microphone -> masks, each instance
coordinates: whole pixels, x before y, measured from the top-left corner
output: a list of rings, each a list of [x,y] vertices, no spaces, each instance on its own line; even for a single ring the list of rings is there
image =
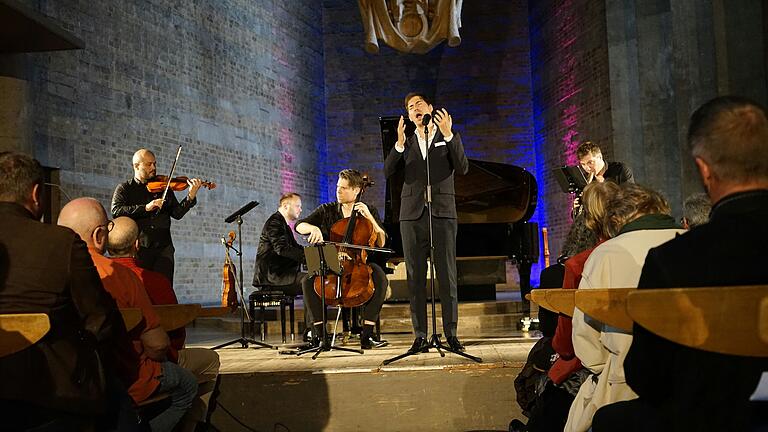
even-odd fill
[[[429,114],[424,114],[422,118],[422,126],[427,126],[430,122],[432,120],[432,116]]]

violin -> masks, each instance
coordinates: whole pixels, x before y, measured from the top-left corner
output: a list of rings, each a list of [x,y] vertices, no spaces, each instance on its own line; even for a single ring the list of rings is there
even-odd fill
[[[161,175],[157,175],[147,183],[146,187],[149,192],[156,193],[163,192],[169,183],[169,179],[168,176]],[[169,189],[176,191],[184,191],[189,185],[189,178],[185,176],[171,177]],[[202,182],[202,186],[210,190],[216,188],[216,184],[208,181]]]
[[[238,306],[238,302],[236,290],[236,269],[229,256],[227,253],[222,271],[222,296],[221,305],[224,307],[229,307],[233,312]],[[230,249],[231,248],[236,236],[234,231],[230,231],[226,243]]]
[[[325,294],[326,304],[332,306],[355,307],[366,303],[372,296],[374,292],[374,287],[371,268],[367,265],[367,250],[348,248],[339,248],[339,252],[342,270],[341,276],[330,275],[323,278],[315,277],[314,282],[314,288],[318,296]],[[354,209],[351,216],[338,221],[331,227],[330,241],[365,246],[373,247],[377,239],[377,235],[370,221],[359,215]],[[354,203],[360,202],[365,188],[371,184],[365,175],[361,189]],[[341,295],[337,297],[337,279],[341,277]]]

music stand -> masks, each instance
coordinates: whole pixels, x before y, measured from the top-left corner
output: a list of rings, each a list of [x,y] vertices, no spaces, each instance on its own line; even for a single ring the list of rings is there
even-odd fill
[[[455,350],[441,341],[441,334],[437,333],[436,308],[434,277],[435,279],[434,256],[433,222],[432,207],[432,189],[430,171],[429,157],[425,157],[426,169],[426,180],[425,193],[426,209],[428,217],[429,251],[430,275],[429,282],[431,294],[432,326],[432,334],[428,342],[427,349],[434,348],[437,350],[441,357],[445,357],[444,350],[482,364],[482,358],[457,350]],[[387,365],[395,361],[411,356],[420,354],[420,351],[409,351],[403,354],[384,360],[382,365]],[[428,121],[424,125],[425,137],[429,138]]]
[[[322,278],[323,286],[327,275],[332,274],[338,275],[336,291],[338,299],[341,295],[341,281],[342,269],[338,257],[338,251],[335,243],[319,243],[304,248],[309,277],[313,276]],[[317,358],[321,352],[336,350],[364,354],[363,350],[338,347],[331,345],[327,338],[327,319],[325,293],[323,288],[322,296],[320,295],[322,307],[322,329],[320,333],[320,343],[318,347],[310,348],[296,352],[297,356],[312,352],[316,353],[312,357],[313,360]]]
[[[212,348],[214,350],[238,343],[240,343],[242,348],[248,348],[249,344],[257,345],[265,348],[278,349],[275,346],[254,340],[245,336],[245,317],[248,313],[246,309],[248,306],[244,297],[243,284],[243,274],[242,270],[243,266],[242,251],[243,251],[242,240],[242,231],[241,227],[243,222],[242,216],[253,208],[258,205],[258,201],[252,201],[247,204],[225,219],[225,222],[229,223],[236,220],[238,227],[238,245],[239,249],[234,249],[239,259],[239,263],[238,276],[235,280],[238,286],[236,291],[239,295],[240,299],[240,319],[241,337],[216,346]],[[228,258],[230,246],[225,244]]]
[[[576,166],[561,166],[563,167],[554,168],[552,171],[561,189],[565,193],[578,193],[584,189],[589,182],[580,167]]]

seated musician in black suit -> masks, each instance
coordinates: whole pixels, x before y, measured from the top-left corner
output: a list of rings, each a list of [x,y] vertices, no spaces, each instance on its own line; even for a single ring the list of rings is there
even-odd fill
[[[361,201],[357,202],[357,198],[363,186],[363,178],[359,171],[347,169],[339,173],[336,191],[337,201],[323,204],[316,209],[307,217],[297,222],[295,228],[298,233],[308,236],[307,240],[311,244],[315,244],[329,240],[332,226],[341,219],[350,217],[353,211],[358,211],[358,216],[366,219],[371,222],[376,238],[375,247],[383,247],[386,240],[386,234],[382,227],[382,223],[376,208]],[[373,336],[373,328],[377,320],[386,295],[387,283],[386,275],[380,264],[374,263],[370,258],[367,263],[370,268],[375,290],[370,300],[365,304],[362,316],[364,323],[361,335],[361,348],[368,349],[381,347],[386,345],[386,341],[377,341]],[[320,334],[322,310],[322,303],[320,298],[313,289],[314,277],[305,278],[303,285],[304,302],[309,308],[316,332]]]
[[[262,229],[256,258],[253,282],[253,287],[259,287],[265,290],[278,289],[289,295],[301,295],[301,283],[306,274],[301,272],[301,264],[305,261],[303,249],[295,239],[288,223],[295,223],[301,213],[302,207],[300,194],[289,192],[281,196],[278,210],[267,219]]]
[[[692,115],[688,133],[688,142],[702,181],[713,204],[710,221],[649,251],[639,280],[638,289],[755,285],[768,284],[768,248],[768,168],[768,117],[764,109],[751,100],[735,97],[719,97],[706,103]],[[635,324],[631,346],[624,362],[626,381],[640,398],[608,405],[595,412],[593,431],[720,431],[765,430],[765,410],[753,410],[749,399],[768,363],[765,359],[732,356],[694,349],[675,344]]]

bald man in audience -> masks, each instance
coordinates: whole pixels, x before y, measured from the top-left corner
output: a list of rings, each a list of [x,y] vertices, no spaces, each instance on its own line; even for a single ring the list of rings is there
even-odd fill
[[[768,183],[768,118],[764,109],[755,102],[739,97],[719,97],[706,103],[692,115],[688,133],[688,144],[703,183],[713,206],[709,222],[649,251],[640,276],[638,289],[755,285],[768,284]],[[698,350],[675,344],[635,324],[633,328],[633,340],[624,363],[626,381],[639,397],[635,400],[608,405],[595,413],[593,431],[723,431],[766,430],[766,409],[754,406],[748,401],[768,363],[765,359],[732,356]]]
[[[127,342],[126,330],[115,302],[103,288],[85,243],[69,229],[39,222],[42,212],[41,192],[44,180],[44,172],[38,161],[22,153],[0,152],[0,159],[0,298],[0,313],[46,313],[51,323],[51,330],[36,344],[0,359],[0,428],[7,430],[25,430],[43,426],[53,430],[80,430],[93,426],[97,417],[105,411],[107,399],[103,382],[99,376],[103,366],[109,376],[114,373],[113,361],[114,344],[121,338]]]
[[[141,280],[153,305],[179,304],[169,281],[162,274],[139,267],[136,257],[139,246],[139,228],[135,221],[127,217],[119,217],[114,220],[114,227],[109,234],[108,249],[110,255],[114,261],[131,269]],[[199,385],[198,391],[199,395],[188,415],[189,421],[184,423],[190,425],[196,422],[205,422],[211,396],[219,370],[220,364],[219,355],[213,350],[201,348],[184,348],[186,334],[184,327],[167,333],[170,339],[169,358],[180,366],[192,372],[197,378]]]
[[[110,293],[120,308],[140,308],[144,318],[137,328],[129,332],[133,337],[133,351],[119,353],[119,359],[124,371],[129,372],[124,377],[129,385],[128,392],[137,404],[158,393],[170,393],[171,406],[149,421],[152,431],[171,431],[190,408],[197,392],[197,381],[192,373],[165,358],[169,345],[168,335],[164,331],[140,280],[131,270],[103,256],[106,251],[109,233],[113,226],[113,222],[107,219],[106,212],[100,203],[92,198],[79,198],[69,202],[60,212],[58,224],[70,228],[77,233],[86,244],[105,289]]]

